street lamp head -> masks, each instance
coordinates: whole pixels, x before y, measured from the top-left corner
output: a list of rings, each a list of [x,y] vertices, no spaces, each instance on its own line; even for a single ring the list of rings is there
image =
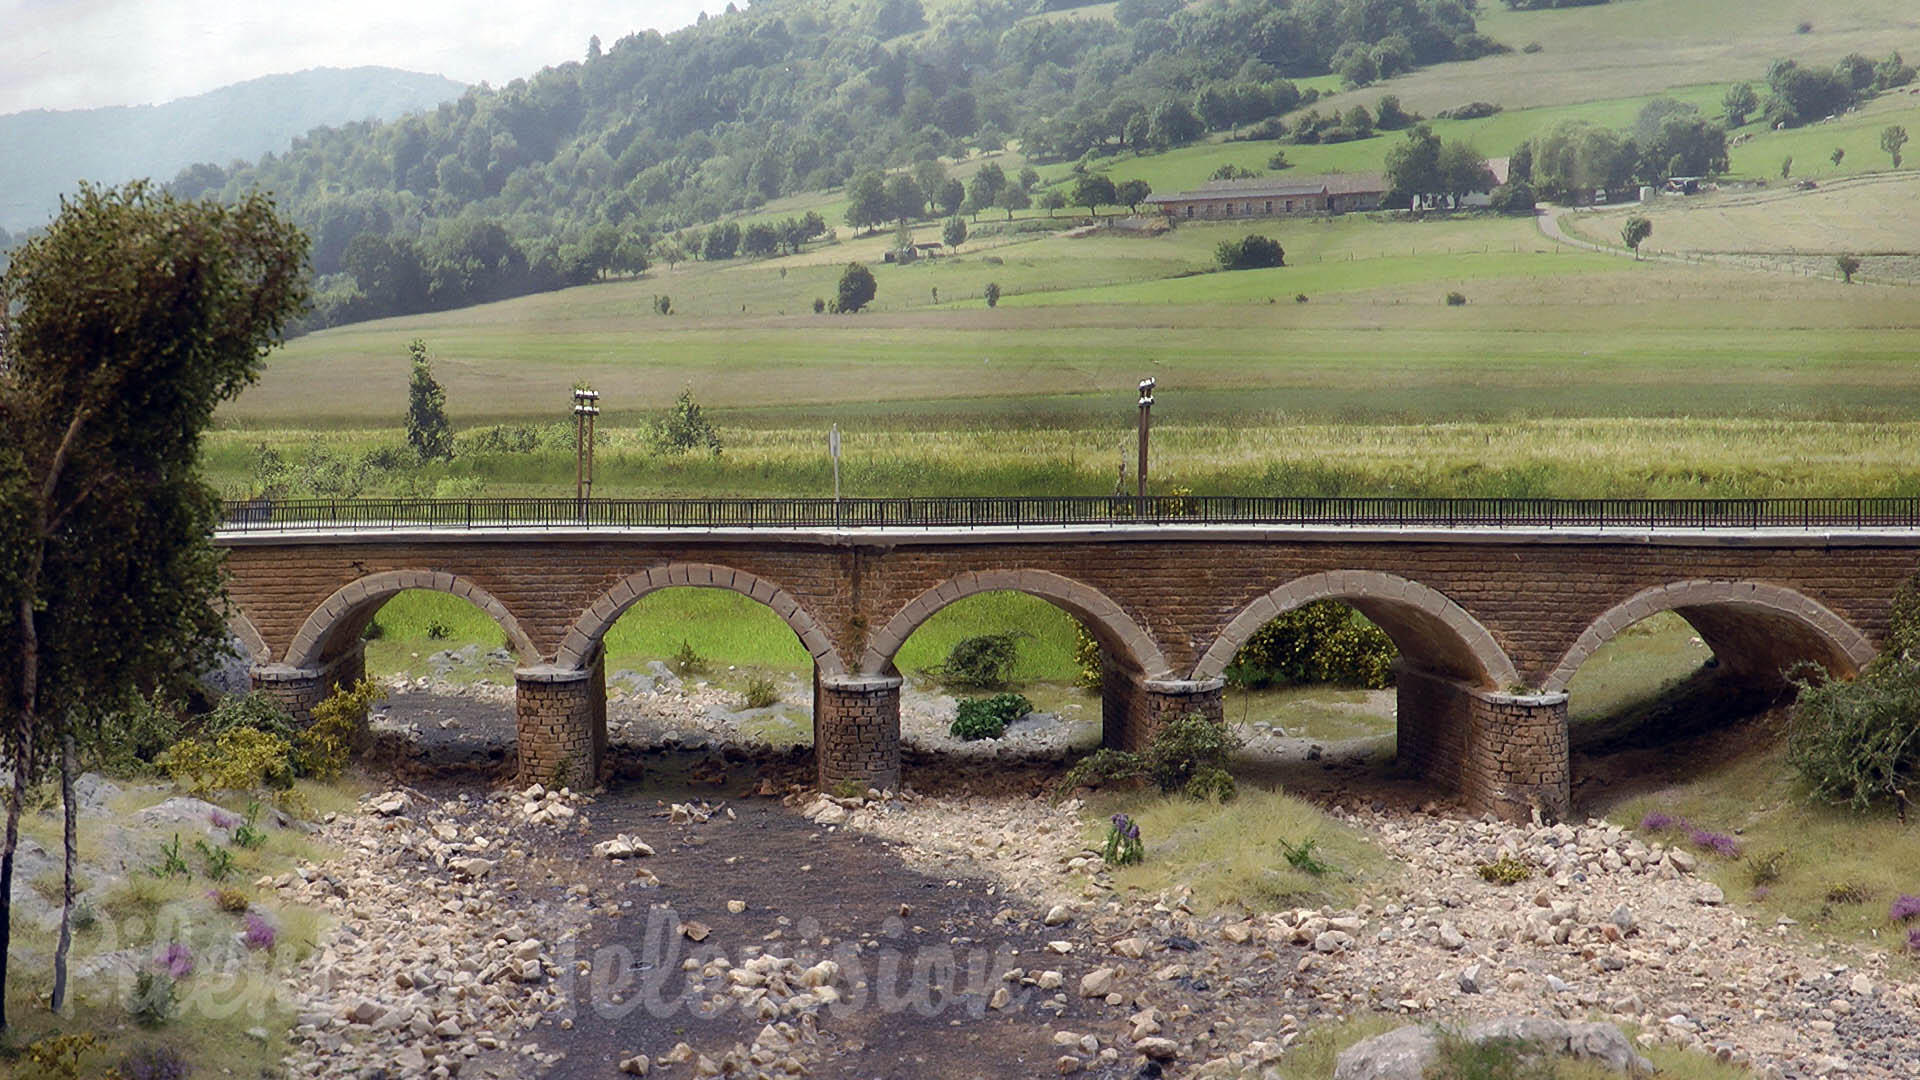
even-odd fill
[[[598,392],[590,389],[582,388],[575,388],[573,392],[574,399],[578,402],[585,402],[597,400],[599,396]]]
[[[1156,379],[1148,378],[1140,381],[1138,385],[1140,406],[1144,408],[1153,405],[1152,392],[1156,385]]]

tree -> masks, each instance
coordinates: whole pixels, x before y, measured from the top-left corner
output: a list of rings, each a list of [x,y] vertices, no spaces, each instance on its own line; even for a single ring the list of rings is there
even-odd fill
[[[1062,192],[1055,188],[1043,193],[1040,200],[1040,206],[1048,212],[1048,216],[1052,217],[1055,211],[1062,209],[1067,205],[1066,198]]]
[[[867,229],[893,217],[887,195],[885,178],[877,171],[868,171],[856,175],[848,186],[849,205],[845,216],[848,224],[858,229]]]
[[[651,434],[653,447],[658,454],[680,455],[692,450],[705,448],[714,457],[720,456],[723,448],[722,440],[713,424],[703,416],[700,407],[694,399],[690,387],[684,387],[673,407],[655,423]]]
[[[780,234],[776,230],[775,226],[769,223],[759,222],[748,226],[743,235],[741,243],[742,252],[750,257],[763,258],[776,254],[781,244]]]
[[[1030,165],[1022,167],[1017,176],[1018,183],[1021,188],[1030,192],[1040,182],[1040,177],[1036,169]]]
[[[995,205],[1007,211],[1007,220],[1012,220],[1014,211],[1029,209],[1033,203],[1027,189],[1017,184],[1010,184],[1001,188],[995,200]]]
[[[740,248],[742,233],[740,225],[736,222],[729,221],[714,226],[708,230],[701,247],[702,257],[709,262],[733,259]]]
[[[980,167],[969,182],[967,193],[968,202],[975,215],[981,210],[995,205],[1001,191],[1009,183],[1004,171],[997,163],[990,162]]]
[[[1653,223],[1646,217],[1635,215],[1627,219],[1622,229],[1622,237],[1624,244],[1634,252],[1637,260],[1641,244],[1653,234]]]
[[[659,242],[654,249],[654,253],[657,258],[668,265],[671,272],[679,262],[687,261],[687,254],[685,249],[678,240],[672,237],[667,237]]]
[[[409,342],[408,349],[411,359],[408,411],[406,425],[408,442],[423,463],[432,460],[451,460],[453,443],[451,429],[445,413],[445,392],[431,374],[428,352],[425,341],[417,338]]]
[[[903,223],[922,216],[926,195],[912,176],[905,173],[897,173],[888,177],[885,183],[885,220],[896,220]]]
[[[1881,132],[1879,144],[1881,149],[1889,154],[1893,168],[1900,169],[1902,162],[1902,150],[1909,140],[1908,132],[1902,125],[1890,125]]]
[[[1163,149],[1187,144],[1196,141],[1205,134],[1205,127],[1189,106],[1182,100],[1169,100],[1162,103],[1153,110],[1149,121],[1148,140],[1154,147]]]
[[[966,240],[968,233],[967,224],[962,218],[955,216],[947,220],[944,225],[942,234],[944,242],[948,247],[956,249]]]
[[[1128,206],[1130,213],[1137,212],[1137,206],[1152,194],[1152,189],[1144,180],[1131,179],[1119,183],[1115,190],[1115,197],[1117,202]]]
[[[922,196],[923,203],[930,203],[937,200],[947,180],[946,170],[937,160],[924,159],[915,163],[910,173]],[[916,207],[914,216],[920,216],[924,211],[922,207]]]
[[[961,207],[966,202],[966,192],[962,183],[956,179],[946,179],[942,184],[939,190],[937,201],[942,211],[950,216],[958,213]]]
[[[839,281],[837,295],[837,311],[843,314],[856,313],[873,300],[877,292],[877,285],[871,271],[859,262],[849,262]]]
[[[990,282],[985,285],[984,294],[985,302],[989,308],[995,308],[1001,296],[1001,289],[997,282]]]
[[[650,268],[649,252],[651,245],[646,235],[639,233],[629,232],[622,237],[614,253],[612,264],[613,268],[629,274],[641,274]]]
[[[1494,185],[1487,161],[1472,144],[1460,142],[1448,142],[1443,145],[1438,162],[1440,189],[1450,196],[1456,209],[1465,195],[1471,192],[1488,192]]]
[[[1830,159],[1833,165],[1837,167],[1843,162],[1846,153],[1844,148],[1836,147],[1830,155]]]
[[[1216,248],[1216,260],[1222,270],[1231,271],[1285,266],[1283,247],[1275,240],[1255,234],[1250,234],[1240,241],[1222,241]]]
[[[1844,283],[1851,284],[1854,276],[1859,270],[1861,266],[1861,259],[1851,254],[1842,254],[1836,258],[1836,268],[1842,273]]]
[[[1782,160],[1780,167],[1780,175],[1783,180],[1790,178],[1794,158],[1790,155],[1786,155]]]
[[[0,754],[13,772],[4,845],[0,850],[0,1024],[3,1028],[13,866],[21,802],[30,781],[57,753],[65,813],[66,867],[62,921],[55,956],[53,1006],[64,1007],[74,879],[76,727],[136,693],[174,684],[185,674],[206,669],[224,648],[219,552],[208,541],[219,514],[217,496],[198,476],[202,435],[218,406],[249,385],[304,303],[307,240],[260,194],[227,205],[183,202],[142,181],[117,188],[82,186],[48,227],[15,250],[0,285],[0,430],[0,576],[0,708],[5,709]]]
[[[1072,197],[1074,204],[1087,206],[1091,216],[1095,211],[1097,205],[1114,205],[1118,199],[1113,181],[1105,175],[1088,173],[1080,176],[1076,181]]]
[[[1407,130],[1405,141],[1389,148],[1385,161],[1385,177],[1392,190],[1388,199],[1403,203],[1415,196],[1443,191],[1443,179],[1441,173],[1441,141],[1426,124],[1419,124]]]

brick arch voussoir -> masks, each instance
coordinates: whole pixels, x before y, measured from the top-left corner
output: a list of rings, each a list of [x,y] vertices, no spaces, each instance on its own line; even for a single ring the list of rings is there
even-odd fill
[[[1518,684],[1521,679],[1511,658],[1482,623],[1445,594],[1410,579],[1379,571],[1329,571],[1298,578],[1259,596],[1236,614],[1202,655],[1190,677],[1197,680],[1221,676],[1241,647],[1263,626],[1284,613],[1316,601],[1330,599],[1351,602],[1369,602],[1420,612],[1451,633],[1480,670],[1476,674],[1484,685],[1505,687]]]
[[[227,622],[229,631],[235,640],[239,642],[249,660],[256,665],[265,664],[271,660],[271,648],[252,621],[245,613],[236,609],[230,611]]]
[[[1543,691],[1563,692],[1577,671],[1593,653],[1622,630],[1656,613],[1685,608],[1743,608],[1788,619],[1810,629],[1856,669],[1864,667],[1878,652],[1867,636],[1819,601],[1790,588],[1754,581],[1692,580],[1649,587],[1609,609],[1587,626],[1542,685]]]
[[[330,636],[341,622],[406,590],[417,589],[442,592],[466,599],[492,618],[506,634],[507,642],[524,664],[538,664],[541,652],[509,608],[484,588],[461,576],[442,571],[398,570],[375,573],[344,585],[311,613],[295,636],[283,662],[292,668],[318,668],[327,658],[321,655]]]
[[[846,665],[825,625],[784,587],[750,572],[708,563],[674,563],[638,571],[619,581],[579,615],[564,636],[554,661],[559,668],[583,670],[607,631],[630,606],[649,593],[671,587],[722,588],[745,595],[771,608],[796,634],[823,676],[846,675]]]
[[[1028,569],[964,572],[921,593],[888,620],[885,626],[869,638],[858,670],[864,674],[886,674],[891,670],[894,656],[912,633],[937,611],[963,598],[988,592],[1011,591],[1035,596],[1055,604],[1088,624],[1097,637],[1130,656],[1148,678],[1167,678],[1172,673],[1157,642],[1119,604],[1091,586],[1049,571]]]

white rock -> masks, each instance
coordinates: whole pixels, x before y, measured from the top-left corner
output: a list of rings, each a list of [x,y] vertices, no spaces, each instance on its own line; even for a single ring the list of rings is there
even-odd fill
[[[1089,972],[1080,980],[1079,993],[1082,998],[1103,998],[1114,989],[1117,973],[1114,968],[1102,967]]]
[[[1057,904],[1048,910],[1043,921],[1044,925],[1050,927],[1063,926],[1072,920],[1072,912],[1065,904]]]

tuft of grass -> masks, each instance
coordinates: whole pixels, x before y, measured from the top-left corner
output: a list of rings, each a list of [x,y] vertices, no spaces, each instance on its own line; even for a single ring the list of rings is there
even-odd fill
[[[1528,880],[1533,874],[1532,868],[1526,863],[1511,856],[1503,855],[1499,860],[1477,864],[1476,868],[1481,878],[1490,883],[1503,886],[1511,885]]]
[[[1138,793],[1093,798],[1089,808],[1088,845],[1100,848],[1112,813],[1126,812],[1146,840],[1145,862],[1114,871],[1119,886],[1153,893],[1189,885],[1196,910],[1208,911],[1236,904],[1259,912],[1306,904],[1339,904],[1354,898],[1361,883],[1376,883],[1389,865],[1383,854],[1361,833],[1333,820],[1310,804],[1279,791],[1248,786],[1233,801],[1223,804],[1195,801],[1179,795],[1155,796]],[[1289,864],[1280,840],[1299,846],[1309,843],[1342,873],[1319,875]]]

